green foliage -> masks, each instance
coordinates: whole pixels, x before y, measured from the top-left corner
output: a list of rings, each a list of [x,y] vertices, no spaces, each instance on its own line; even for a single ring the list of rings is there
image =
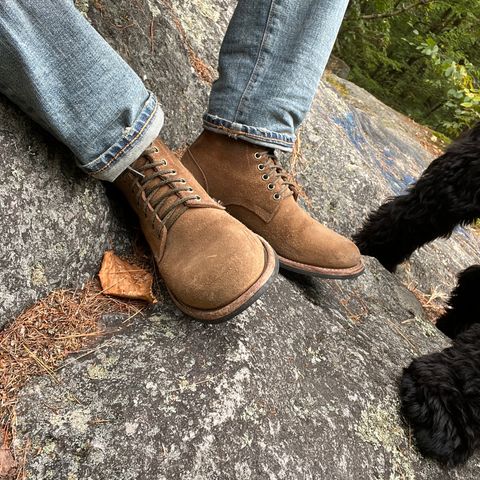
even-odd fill
[[[446,135],[454,137],[480,119],[480,0],[457,0],[448,2],[437,0],[351,0],[334,52],[351,66],[351,80],[370,91],[386,103],[410,116],[421,123],[426,124]]]

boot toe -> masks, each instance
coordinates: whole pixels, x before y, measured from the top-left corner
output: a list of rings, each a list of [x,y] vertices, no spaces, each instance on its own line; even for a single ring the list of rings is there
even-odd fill
[[[284,240],[277,251],[280,256],[280,263],[283,268],[304,274],[329,278],[353,278],[362,273],[364,268],[360,253],[357,247],[353,242],[310,218],[302,228],[296,229],[291,229],[288,236],[284,236]]]
[[[345,269],[355,267],[361,263],[361,255],[357,246],[350,240],[338,234],[335,234],[335,241],[330,242],[330,247],[326,253],[325,257],[327,262],[327,267],[341,269]]]
[[[361,255],[356,245],[348,239],[319,223],[315,221],[310,221],[308,226],[306,226],[301,230],[291,232],[291,238],[284,244],[285,252],[285,257],[298,262],[315,267],[334,269],[348,269],[357,266],[361,263]]]
[[[191,308],[203,310],[212,310],[221,308],[230,304],[243,295],[251,286],[255,284],[264,271],[267,260],[267,254],[263,245],[258,237],[241,224],[224,212],[215,212],[214,216],[220,216],[224,218],[219,222],[206,221],[201,225],[196,225],[197,231],[191,233],[191,239],[192,247],[180,252],[174,248],[169,248],[169,257],[175,257],[176,267],[164,269],[168,273],[161,273],[170,291],[177,301]],[[171,263],[172,259],[167,257],[162,263]]]

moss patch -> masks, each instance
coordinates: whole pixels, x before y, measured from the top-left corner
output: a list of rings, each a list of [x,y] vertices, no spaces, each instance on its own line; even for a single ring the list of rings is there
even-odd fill
[[[342,83],[332,74],[328,72],[326,72],[324,78],[335,90],[338,93],[343,97],[346,97],[350,95],[350,92],[346,86]]]
[[[405,433],[399,424],[396,408],[393,402],[374,405],[370,405],[362,412],[359,423],[355,427],[356,432],[362,440],[373,445],[376,449],[380,448],[389,454],[391,463],[391,470],[388,478],[391,480],[415,480],[415,474],[408,453],[402,445],[405,441]]]

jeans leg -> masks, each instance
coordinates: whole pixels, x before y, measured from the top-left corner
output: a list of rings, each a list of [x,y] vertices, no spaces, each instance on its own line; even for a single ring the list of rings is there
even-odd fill
[[[135,73],[95,30],[75,8],[71,0],[1,0],[0,8],[0,90],[30,116],[70,148],[77,158],[80,167],[86,172],[102,180],[112,181],[137,158],[157,136],[163,124],[163,113],[154,94],[148,91]]]
[[[295,139],[295,133],[309,109],[335,40],[349,0],[239,0],[222,45],[219,60],[219,77],[212,87],[208,111],[204,118],[204,127],[209,130],[240,137],[250,142],[287,151],[292,149]]]

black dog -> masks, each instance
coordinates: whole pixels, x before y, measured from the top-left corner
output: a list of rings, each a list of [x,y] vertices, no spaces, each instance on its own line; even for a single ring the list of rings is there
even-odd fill
[[[453,346],[443,351],[416,359],[404,370],[400,390],[403,413],[413,428],[418,446],[421,452],[451,466],[464,462],[469,457],[480,442],[480,324],[480,317],[476,314],[480,287],[480,264],[464,270],[459,276],[458,283],[451,295],[446,313],[437,320],[437,327],[454,341]],[[434,160],[407,193],[390,200],[370,215],[362,228],[353,238],[363,254],[375,257],[390,271],[394,271],[399,263],[405,260],[418,248],[439,237],[448,237],[457,225],[467,225],[480,216],[480,122],[465,135],[451,145],[443,155]]]
[[[439,237],[448,237],[457,225],[468,225],[480,216],[480,122],[463,137],[452,144],[443,155],[434,160],[407,194],[392,199],[383,205],[375,212],[371,214],[361,230],[354,238],[363,254],[376,257],[389,271],[394,271],[396,266],[405,260],[418,248]]]

